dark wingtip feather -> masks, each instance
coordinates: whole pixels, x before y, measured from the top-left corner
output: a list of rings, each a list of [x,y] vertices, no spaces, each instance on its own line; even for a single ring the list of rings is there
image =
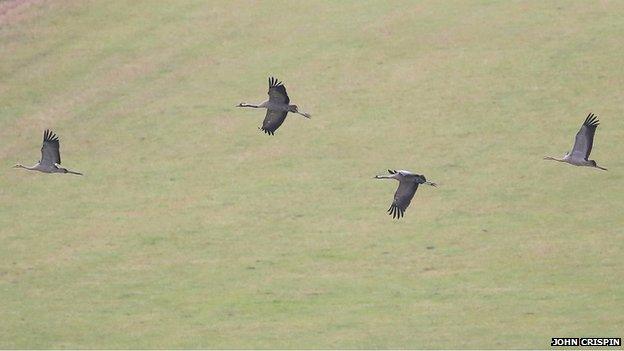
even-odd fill
[[[276,78],[272,77],[271,76],[270,85],[271,88],[276,87],[283,86],[283,83]]]
[[[269,80],[269,84],[270,88],[277,87],[283,85],[283,83],[278,80],[278,79],[274,77],[270,77]]]
[[[387,211],[388,215],[392,216],[394,220],[395,219],[399,219],[403,217],[404,215],[404,210],[397,206],[393,203],[389,208]]]
[[[269,130],[264,128],[260,128],[259,126],[259,129],[263,131],[266,134],[270,135],[274,135],[274,131]]]
[[[44,141],[53,142],[58,141],[58,137],[55,133],[48,129],[47,128],[44,132]]]
[[[598,118],[595,114],[591,113],[587,116],[587,117],[583,124],[584,125],[588,127],[596,127],[599,125],[599,121]]]

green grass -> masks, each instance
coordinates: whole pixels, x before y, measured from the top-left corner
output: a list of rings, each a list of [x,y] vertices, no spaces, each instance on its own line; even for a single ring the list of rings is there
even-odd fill
[[[554,336],[622,336],[624,296],[623,113],[624,2],[553,1],[299,2],[72,1],[44,2],[26,0],[0,17],[0,348],[547,348]],[[314,115],[310,121],[293,115],[272,138],[258,131],[264,112],[233,108],[239,101],[258,102],[265,98],[269,74],[284,80],[293,102]],[[388,168],[401,168],[423,173],[441,187],[420,189],[404,219],[395,222],[385,213],[397,184],[370,178]],[[592,155],[608,172],[542,161],[542,155],[560,155],[570,148],[581,122],[591,110],[602,119]],[[61,136],[64,167],[85,172],[85,177],[37,174],[10,168],[17,162],[32,164],[38,159],[42,130],[51,127]]]

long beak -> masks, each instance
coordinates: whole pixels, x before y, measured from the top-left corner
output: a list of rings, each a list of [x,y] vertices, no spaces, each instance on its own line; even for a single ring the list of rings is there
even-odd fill
[[[427,184],[434,187],[437,187],[437,184],[433,182],[426,181],[425,184]]]
[[[78,175],[83,176],[83,174],[81,173],[68,170],[67,173]]]
[[[606,168],[602,167],[596,165],[595,168],[602,169],[600,170],[608,171]]]

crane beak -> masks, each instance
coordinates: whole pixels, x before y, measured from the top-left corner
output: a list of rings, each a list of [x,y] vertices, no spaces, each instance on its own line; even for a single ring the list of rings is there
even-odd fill
[[[426,181],[428,182],[424,182],[427,184],[434,187],[437,187],[437,184],[432,182]]]

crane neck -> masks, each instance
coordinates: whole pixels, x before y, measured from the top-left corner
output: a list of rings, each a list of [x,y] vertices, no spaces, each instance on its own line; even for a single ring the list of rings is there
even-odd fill
[[[552,160],[560,162],[566,162],[566,160],[564,159],[555,158],[555,157],[546,156],[545,155],[544,160]]]
[[[36,165],[32,167],[25,166],[21,164],[18,164],[13,167],[15,168],[22,168],[28,170],[37,170],[37,165]]]
[[[260,108],[264,106],[259,105],[250,104],[246,103],[241,103],[237,106],[239,107],[243,107],[256,108]]]

